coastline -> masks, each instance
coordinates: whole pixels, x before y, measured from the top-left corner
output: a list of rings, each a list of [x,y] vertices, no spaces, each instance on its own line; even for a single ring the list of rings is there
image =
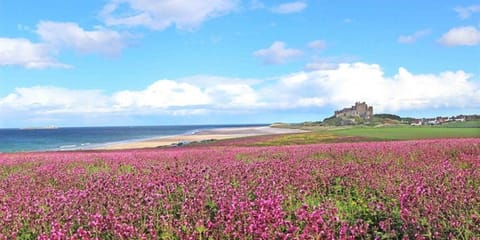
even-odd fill
[[[211,125],[164,125],[152,126],[110,126],[88,127],[71,127],[45,128],[22,128],[0,129],[0,153],[33,152],[72,151],[77,151],[101,149],[107,146],[135,142],[141,142],[154,139],[158,139],[180,135],[191,135],[199,131],[221,128],[255,127],[268,126],[267,124],[216,124]]]
[[[185,134],[168,136],[144,140],[110,144],[93,149],[98,150],[120,150],[131,149],[154,148],[165,146],[174,146],[178,144],[189,144],[187,143],[215,140],[222,140],[254,136],[271,135],[281,134],[298,133],[307,132],[303,130],[283,128],[275,128],[267,126],[261,126],[259,127],[242,127],[220,128],[208,129],[196,131],[191,134]]]

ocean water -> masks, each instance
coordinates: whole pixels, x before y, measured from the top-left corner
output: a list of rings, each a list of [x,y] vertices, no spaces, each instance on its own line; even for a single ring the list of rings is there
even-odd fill
[[[27,129],[0,129],[0,152],[46,151],[76,150],[85,149],[90,149],[111,143],[126,142],[167,136],[185,134],[191,134],[197,131],[215,128],[235,127],[266,126],[263,124],[256,124],[252,125],[202,125],[180,126],[145,126],[123,127],[88,127],[66,128]]]

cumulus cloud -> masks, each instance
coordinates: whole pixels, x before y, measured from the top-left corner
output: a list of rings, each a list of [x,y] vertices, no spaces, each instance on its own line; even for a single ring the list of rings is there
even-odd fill
[[[209,95],[211,99],[211,103],[223,108],[228,108],[234,106],[242,108],[245,107],[253,107],[257,104],[258,98],[256,93],[254,89],[250,86],[246,84],[224,84],[220,85],[216,85],[205,90],[205,93]]]
[[[305,2],[301,1],[296,1],[294,2],[284,3],[279,5],[272,8],[272,12],[280,14],[285,14],[298,13],[303,11],[307,6],[307,5]]]
[[[107,25],[141,26],[156,30],[162,30],[173,25],[180,29],[189,29],[197,27],[202,23],[208,19],[223,15],[233,11],[238,6],[238,0],[209,0],[199,1],[179,0],[175,1],[171,0],[110,0],[104,7],[100,15]],[[126,6],[127,11],[121,11]]]
[[[108,95],[99,90],[86,90],[70,89],[48,86],[39,86],[27,88],[18,88],[13,92],[0,99],[0,109],[14,111],[28,111],[43,115],[67,113],[76,113],[80,114],[89,113],[115,113],[130,112],[134,113],[157,112],[171,113],[188,112],[194,113],[203,112],[206,107],[211,110],[218,109],[240,109],[253,106],[258,100],[255,90],[248,84],[239,82],[235,83],[230,82],[204,87],[194,84],[178,81],[164,79],[155,82],[143,90],[136,91],[130,90],[119,91]]]
[[[64,68],[68,68],[70,65],[59,63],[52,55],[52,49],[50,49],[48,45],[41,43],[34,43],[26,39],[20,38],[0,38],[0,66],[16,65],[21,66],[26,68],[39,69],[57,67]]]
[[[49,86],[35,86],[37,87],[23,88],[18,88],[12,93],[3,98],[0,98],[0,108],[18,111],[32,111],[40,115],[63,113],[82,113],[105,112],[111,111],[109,105],[110,105],[109,98],[103,95],[100,90],[75,90]]]
[[[480,5],[473,5],[469,6],[465,6],[467,7],[461,6],[454,8],[458,15],[461,19],[468,19],[471,15],[475,13],[479,13],[480,11]]]
[[[311,71],[302,71],[264,80],[232,78],[210,76],[211,79],[217,79],[218,84],[204,85],[194,82],[199,76],[175,80],[159,80],[139,91],[127,90],[106,94],[99,90],[81,90],[42,86],[26,88],[19,88],[4,97],[0,97],[0,112],[6,122],[13,122],[13,118],[25,118],[25,113],[30,118],[52,118],[61,119],[65,114],[83,116],[91,113],[97,116],[112,116],[123,115],[132,117],[141,115],[184,116],[203,116],[213,113],[227,113],[232,117],[246,111],[260,116],[267,111],[271,113],[290,111],[295,111],[299,108],[316,113],[324,107],[339,108],[348,106],[357,101],[365,101],[379,112],[395,112],[407,110],[434,109],[448,108],[453,109],[478,109],[480,105],[480,83],[474,80],[472,75],[461,71],[449,71],[432,74],[415,74],[402,67],[392,76],[386,76],[378,64],[356,63],[342,63],[330,68]],[[221,79],[225,80],[222,84]]]
[[[246,106],[251,106],[256,103],[257,99],[256,93],[249,85],[241,83],[230,83],[216,84],[209,87],[202,87],[197,84],[192,84],[180,81],[166,80],[159,80],[154,83],[142,91],[123,91],[113,94],[113,101],[116,109],[165,109],[173,109],[186,108],[190,110],[202,108],[217,109],[223,109],[227,108],[234,109],[243,108]]]
[[[283,64],[288,61],[303,55],[302,51],[297,49],[287,48],[285,43],[280,41],[274,41],[270,47],[266,49],[262,49],[258,50],[253,53],[255,57],[259,58],[264,64]]]
[[[473,26],[464,26],[462,27],[454,28],[450,29],[447,33],[443,34],[441,38],[437,41],[443,45],[450,46],[472,46],[480,44],[480,30]]]
[[[315,103],[329,104],[338,107],[347,106],[356,101],[363,100],[375,106],[378,111],[393,111],[432,108],[453,107],[467,107],[480,106],[480,87],[478,83],[472,80],[470,75],[462,71],[452,72],[444,72],[437,74],[414,74],[403,68],[399,68],[398,73],[391,77],[385,76],[380,66],[375,64],[354,63],[352,64],[341,64],[334,69],[295,73],[281,78],[278,85],[272,91],[278,96],[283,96],[284,101],[297,102],[301,99],[315,99]]]
[[[404,35],[399,37],[397,41],[400,43],[407,44],[414,43],[421,38],[427,36],[431,33],[431,30],[429,29],[425,29],[417,31],[411,35]]]
[[[112,56],[118,55],[123,48],[126,47],[125,40],[129,36],[126,34],[121,34],[115,31],[98,27],[94,30],[90,31],[85,30],[75,23],[68,23],[45,21],[41,21],[37,26],[36,32],[41,39],[41,42],[35,43],[27,39],[21,38],[0,38],[0,66],[16,65],[31,69],[58,68],[70,68],[70,65],[61,63],[56,60],[54,56],[58,54],[62,48],[70,48],[82,53],[97,53]],[[28,30],[30,29],[20,24],[19,29]]]
[[[210,102],[209,96],[206,94],[199,88],[193,85],[186,83],[180,83],[170,80],[159,80],[142,91],[122,91],[117,93],[113,96],[116,107],[125,108],[163,108],[189,106],[204,105]]]
[[[84,53],[98,53],[111,56],[119,54],[126,44],[124,42],[126,36],[112,30],[102,28],[98,28],[91,31],[87,31],[80,27],[78,24],[70,22],[61,22],[41,21],[37,26],[36,32],[41,38],[45,42],[59,48],[65,47],[74,49],[79,52]]]

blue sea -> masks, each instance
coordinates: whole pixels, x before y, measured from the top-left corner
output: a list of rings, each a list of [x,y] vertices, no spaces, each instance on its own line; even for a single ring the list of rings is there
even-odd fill
[[[251,125],[202,125],[180,126],[144,126],[122,127],[79,127],[57,128],[33,129],[0,129],[0,152],[46,151],[77,150],[86,149],[90,149],[114,143],[127,142],[142,140],[175,135],[187,134],[191,134],[198,131],[215,128],[239,127],[262,126],[267,126],[264,124],[255,124]]]

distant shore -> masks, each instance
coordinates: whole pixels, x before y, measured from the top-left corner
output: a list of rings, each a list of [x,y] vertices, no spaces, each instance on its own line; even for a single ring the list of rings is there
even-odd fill
[[[266,126],[260,127],[244,127],[222,128],[203,130],[190,134],[176,135],[146,140],[122,143],[117,143],[95,148],[99,150],[115,150],[132,149],[153,148],[165,146],[172,146],[211,140],[219,140],[239,138],[243,137],[267,135],[285,134],[307,132],[299,129],[278,128]]]

